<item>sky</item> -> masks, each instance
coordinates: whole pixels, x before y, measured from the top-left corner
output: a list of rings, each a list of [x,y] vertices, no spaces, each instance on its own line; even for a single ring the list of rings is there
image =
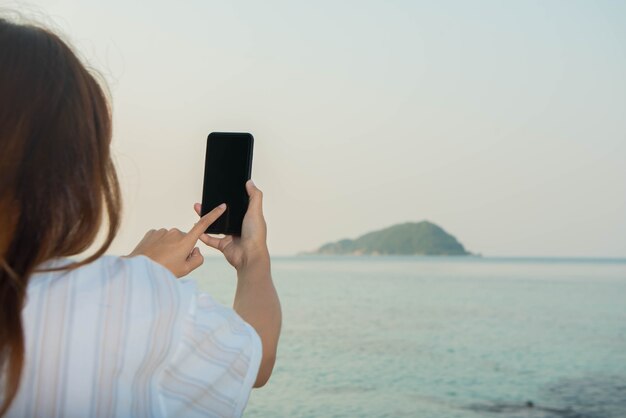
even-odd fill
[[[41,22],[64,35],[90,66],[98,70],[110,89],[114,116],[113,150],[124,193],[124,221],[111,253],[128,254],[149,228],[188,228],[197,220],[191,205],[201,200],[206,135],[213,131],[250,131],[255,137],[253,179],[263,191],[271,254],[290,255],[314,249],[327,242],[351,238],[401,222],[430,220],[458,238],[468,250],[488,256],[543,256],[626,257],[626,3],[613,1],[205,1],[2,1],[1,6]]]

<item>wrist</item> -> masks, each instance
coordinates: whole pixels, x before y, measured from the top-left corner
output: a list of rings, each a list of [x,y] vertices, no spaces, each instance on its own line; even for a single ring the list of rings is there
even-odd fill
[[[238,276],[246,276],[247,273],[254,272],[255,276],[266,272],[269,273],[270,269],[270,259],[268,247],[264,246],[245,252],[244,256],[242,257],[241,264],[237,269]]]

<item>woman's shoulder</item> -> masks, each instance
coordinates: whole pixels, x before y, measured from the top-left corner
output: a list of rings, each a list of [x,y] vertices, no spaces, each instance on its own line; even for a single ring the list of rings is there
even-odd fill
[[[29,285],[28,298],[30,308],[45,299],[52,305],[61,306],[70,302],[72,313],[78,319],[76,323],[101,323],[122,321],[130,339],[138,341],[153,340],[155,335],[169,335],[162,343],[178,341],[184,331],[189,335],[206,336],[229,345],[240,346],[257,345],[258,336],[252,327],[248,324],[230,307],[224,306],[208,294],[199,291],[195,280],[191,278],[178,279],[166,268],[145,256],[123,257],[106,255],[93,262],[69,271],[42,272],[35,275]],[[60,267],[73,261],[68,259],[54,259],[40,268]]]
[[[232,309],[221,304],[205,293],[198,291],[196,281],[190,277],[179,279],[166,268],[144,255],[129,257],[105,255],[90,263],[72,270],[48,272],[42,271],[33,275],[30,287],[47,291],[52,287],[70,287],[81,299],[96,298],[107,300],[109,295],[115,295],[114,300],[123,301],[128,309],[136,305],[176,308],[191,316],[209,316],[215,320],[219,317],[230,323],[242,320]],[[67,258],[56,258],[39,266],[39,270],[62,267],[74,261]],[[164,309],[152,309],[155,314],[161,314]]]
[[[34,299],[42,295],[48,300],[58,294],[60,298],[71,298],[74,302],[75,309],[87,312],[97,309],[96,313],[104,308],[107,314],[117,311],[139,318],[158,317],[168,314],[176,314],[177,318],[184,315],[191,305],[196,289],[195,282],[191,280],[180,281],[168,270],[145,256],[127,257],[111,256],[107,255],[99,258],[88,264],[72,269],[56,271],[46,271],[46,269],[62,267],[71,264],[74,260],[63,258],[52,259],[38,267],[38,272],[31,277],[28,292],[28,299]],[[160,309],[168,306],[168,310]]]
[[[85,304],[102,300],[105,306],[111,307],[121,304],[120,309],[133,312],[135,316],[148,317],[159,317],[175,314],[175,323],[184,319],[195,321],[196,325],[207,330],[225,327],[236,333],[250,334],[251,327],[231,308],[223,305],[208,294],[199,291],[195,280],[190,277],[179,279],[166,268],[144,255],[129,257],[105,255],[90,263],[75,269],[64,272],[39,273],[34,281],[42,291],[47,291],[51,287],[66,287],[71,288],[76,297]],[[41,268],[60,267],[73,261],[69,259],[54,259]],[[171,323],[171,318],[162,322]]]
[[[145,256],[123,257],[106,255],[99,258],[93,262],[72,270],[57,272],[44,272],[36,274],[29,286],[29,299],[36,299],[41,294],[48,298],[58,295],[60,299],[72,298],[75,311],[85,313],[92,312],[92,316],[101,316],[104,308],[107,315],[126,318],[128,326],[136,329],[137,334],[142,335],[149,329],[156,330],[174,329],[173,334],[179,334],[177,328],[181,326],[194,328],[196,333],[209,333],[219,338],[224,337],[228,340],[234,338],[240,344],[247,340],[256,340],[259,336],[231,307],[224,306],[208,294],[199,291],[195,280],[191,278],[178,279],[166,268]],[[55,259],[40,267],[44,268],[59,267],[72,262],[68,259]]]
[[[46,271],[52,268],[58,268],[70,265],[75,261],[69,258],[55,258],[47,261],[39,266],[32,278],[34,282],[60,281],[67,280],[76,284],[87,281],[95,285],[106,285],[117,280],[131,280],[134,286],[145,286],[152,287],[162,282],[178,283],[176,277],[167,269],[144,255],[129,257],[108,255],[104,255],[93,261],[77,268],[57,271]]]

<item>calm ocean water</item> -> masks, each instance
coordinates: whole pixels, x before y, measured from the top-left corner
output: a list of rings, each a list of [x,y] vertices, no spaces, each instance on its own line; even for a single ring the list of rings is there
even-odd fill
[[[626,418],[626,261],[392,257],[288,257],[273,259],[273,276],[283,304],[284,322],[278,360],[273,377],[265,388],[253,391],[246,413],[246,417],[421,417],[446,418],[507,417]],[[235,284],[234,271],[220,258],[209,258],[195,276],[203,289],[225,304],[231,304]]]

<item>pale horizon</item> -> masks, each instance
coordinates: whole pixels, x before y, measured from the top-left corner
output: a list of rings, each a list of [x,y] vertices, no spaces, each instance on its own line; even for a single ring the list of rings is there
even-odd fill
[[[206,138],[211,131],[250,131],[255,137],[253,180],[264,191],[269,247],[274,256],[294,255],[345,238],[352,238],[399,223],[430,220],[457,238],[468,251],[486,256],[626,258],[626,4],[614,2],[460,2],[236,2],[143,3],[43,0],[24,2],[2,2],[2,7],[23,13],[62,33],[89,63],[103,75],[111,94],[114,117],[113,150],[124,194],[123,225],[110,253],[129,253],[147,230],[160,227],[188,229],[196,219],[192,204],[200,201]],[[214,250],[203,248],[204,255],[214,255]]]

